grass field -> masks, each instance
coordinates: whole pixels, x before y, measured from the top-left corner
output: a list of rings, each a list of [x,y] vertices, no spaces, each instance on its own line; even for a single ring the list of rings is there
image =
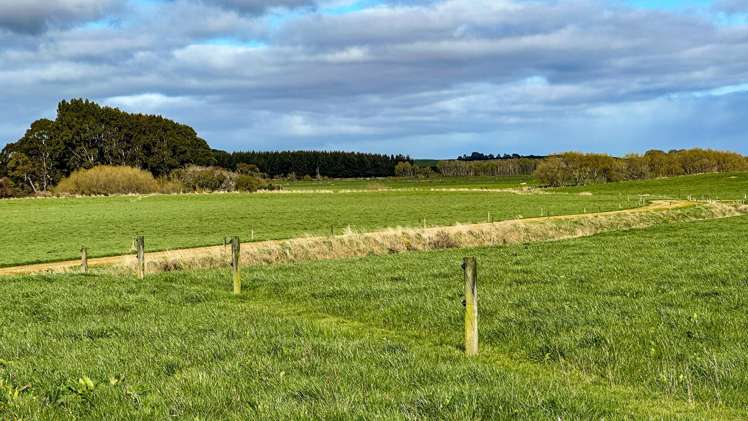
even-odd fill
[[[748,259],[748,216],[607,234],[576,240],[479,249],[444,251],[254,268],[246,270],[244,295],[232,296],[227,270],[167,273],[140,280],[102,275],[57,275],[2,279],[0,291],[0,418],[221,418],[354,418],[543,419],[638,418],[745,419],[748,415]],[[461,257],[475,254],[479,263],[481,355],[473,359],[462,356]]]
[[[489,192],[395,191],[392,192],[232,194],[129,196],[111,197],[26,199],[0,201],[0,217],[4,222],[0,252],[0,266],[77,258],[81,245],[88,246],[91,257],[128,253],[133,235],[144,234],[149,251],[220,244],[226,235],[239,235],[244,240],[250,240],[251,230],[255,231],[255,240],[282,239],[310,234],[328,235],[332,225],[338,234],[349,225],[357,231],[399,226],[420,226],[425,218],[428,225],[449,225],[457,223],[486,222],[489,211],[494,220],[539,216],[541,211],[555,215],[603,211],[638,206],[638,202],[634,197],[629,201],[617,195],[535,194],[529,195]]]
[[[652,195],[663,197],[686,199],[689,195],[696,199],[725,199],[730,200],[745,199],[748,192],[748,172],[731,173],[704,174],[676,177],[590,185],[549,189],[551,191],[579,193],[584,192],[612,195]],[[420,179],[416,178],[356,179],[285,182],[284,188],[290,190],[326,190],[409,189],[447,189],[451,188],[470,189],[513,189],[529,186],[538,187],[539,181],[529,176],[519,176],[515,177],[437,177]]]
[[[284,189],[291,190],[369,190],[392,189],[513,189],[537,185],[537,180],[530,176],[514,176],[496,177],[480,176],[478,177],[443,177],[417,178],[399,177],[364,179],[334,179],[315,181],[306,181],[280,182]]]
[[[576,193],[581,192],[590,192],[596,194],[609,194],[632,195],[646,194],[661,197],[685,199],[690,195],[693,199],[740,200],[745,199],[748,194],[748,172],[734,173],[703,174],[668,178],[601,184],[553,189],[551,191],[560,191]]]

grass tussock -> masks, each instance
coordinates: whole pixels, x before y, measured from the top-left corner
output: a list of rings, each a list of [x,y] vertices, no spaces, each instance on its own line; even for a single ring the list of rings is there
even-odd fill
[[[403,252],[505,245],[566,239],[588,236],[609,231],[646,228],[660,224],[720,218],[748,213],[748,206],[719,203],[690,204],[681,202],[657,202],[650,207],[638,210],[600,214],[578,215],[506,221],[499,222],[418,229],[408,228],[394,228],[376,232],[359,233],[347,228],[342,235],[331,237],[309,237],[286,240],[242,244],[241,263],[246,266],[394,254]],[[153,253],[148,256],[148,271],[159,272],[186,269],[221,267],[229,262],[230,252],[228,248],[221,246]],[[128,258],[126,264],[129,269],[135,269],[134,258]]]
[[[84,169],[76,171],[69,176],[60,181],[54,191],[59,194],[84,195],[142,194],[156,193],[161,191],[161,185],[150,172],[136,168],[120,166],[97,166],[90,169]],[[170,191],[176,188],[170,184],[166,186]]]

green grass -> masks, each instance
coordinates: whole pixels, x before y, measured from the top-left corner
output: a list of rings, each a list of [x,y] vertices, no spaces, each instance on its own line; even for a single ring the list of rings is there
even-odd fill
[[[81,245],[87,246],[92,257],[127,253],[135,234],[145,235],[147,251],[220,244],[226,235],[238,235],[244,240],[249,240],[251,229],[255,231],[255,240],[291,238],[307,234],[327,235],[333,225],[339,234],[348,224],[357,231],[399,226],[421,226],[424,217],[428,225],[445,225],[486,221],[489,211],[494,220],[539,216],[541,209],[554,215],[609,210],[638,205],[633,199],[629,202],[617,196],[584,196],[564,194],[536,195],[519,195],[510,193],[474,192],[393,191],[389,192],[336,193],[242,194],[169,195],[7,200],[0,201],[0,218],[4,222],[0,252],[0,266],[78,258]]]
[[[505,247],[430,252],[246,269],[244,295],[235,298],[227,270],[160,274],[140,282],[130,277],[66,275],[7,278],[0,283],[0,381],[0,418],[203,418],[354,418],[543,419],[640,418],[743,419],[748,416],[748,259],[748,216],[608,234],[575,240]],[[461,256],[477,255],[479,278],[481,355],[473,359],[462,356]],[[7,391],[30,386],[16,398],[9,398]],[[85,375],[96,384],[93,388],[78,383]]]
[[[584,186],[553,189],[557,191],[574,192],[591,192],[595,194],[629,194],[633,195],[646,194],[662,197],[685,199],[690,195],[695,199],[740,200],[744,199],[748,193],[748,172],[741,172],[737,173],[703,174],[696,175],[624,182],[588,185]]]
[[[478,176],[474,177],[439,177],[421,178],[399,177],[360,179],[331,179],[316,181],[304,181],[282,182],[280,183],[286,190],[369,190],[392,189],[499,189],[520,188],[527,185],[532,186],[537,184],[537,180],[530,176],[505,176],[499,177]]]
[[[744,199],[748,191],[748,172],[707,174],[601,184],[553,189],[548,190],[564,192],[591,192],[596,194],[629,195],[647,194],[662,197],[685,199],[690,195],[695,199],[716,199],[731,200]],[[287,190],[356,190],[379,189],[403,189],[462,188],[480,189],[487,188],[496,189],[519,188],[523,186],[537,186],[539,181],[530,176],[514,176],[510,177],[453,177],[413,178],[341,179],[314,181],[298,181],[281,183]]]

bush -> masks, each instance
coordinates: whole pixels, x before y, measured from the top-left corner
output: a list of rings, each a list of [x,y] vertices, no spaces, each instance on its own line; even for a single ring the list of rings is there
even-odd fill
[[[239,175],[236,179],[236,190],[240,191],[249,192],[255,192],[260,188],[262,184],[261,180],[256,177],[249,175]]]
[[[219,167],[209,167],[191,166],[186,168],[174,171],[172,174],[172,180],[179,182],[183,185],[185,189],[192,191],[234,191],[236,187],[237,174]]]
[[[562,186],[568,183],[567,169],[566,165],[562,159],[558,157],[549,157],[541,162],[537,167],[533,175],[544,185],[556,187]]]
[[[14,184],[10,179],[6,177],[2,177],[0,180],[0,198],[9,198],[17,196],[19,193],[15,188]]]
[[[150,172],[136,168],[120,166],[98,166],[93,168],[79,170],[61,180],[54,191],[58,193],[89,195],[134,194],[132,193],[143,194],[159,192],[159,184]]]

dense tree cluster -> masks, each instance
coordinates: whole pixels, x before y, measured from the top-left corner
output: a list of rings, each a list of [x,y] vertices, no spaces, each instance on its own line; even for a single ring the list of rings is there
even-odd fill
[[[497,155],[489,154],[485,154],[478,152],[474,152],[469,155],[466,154],[462,155],[457,158],[458,161],[481,161],[504,160],[515,160],[523,158],[534,159],[542,159],[546,157],[542,156],[533,155],[507,154],[495,154]]]
[[[34,122],[21,139],[6,146],[0,154],[0,176],[6,175],[17,185],[34,192],[45,191],[53,186],[62,178],[79,169],[93,168],[98,165],[129,166],[148,170],[158,177],[187,164],[213,165],[213,155],[208,145],[192,128],[158,116],[126,113],[112,107],[102,107],[91,101],[75,99],[59,102],[56,120],[41,119]]]
[[[461,160],[439,161],[437,164],[437,169],[439,173],[445,176],[502,176],[529,175],[533,174],[539,160],[523,157],[525,158],[517,158],[494,160],[483,160],[469,161]]]
[[[290,151],[268,152],[238,152],[230,153],[222,151],[213,151],[218,165],[227,169],[236,170],[239,164],[255,165],[261,172],[273,177],[293,174],[298,177],[309,176],[317,176],[337,178],[352,177],[383,177],[395,175],[395,167],[398,162],[411,162],[409,157],[401,155],[389,155],[334,151]]]
[[[593,183],[643,179],[655,177],[673,176],[713,172],[748,171],[748,158],[736,153],[701,149],[667,151],[651,150],[642,155],[634,154],[619,158],[601,154],[588,154],[569,152],[547,158],[539,164],[534,174],[543,184],[551,186],[578,185]]]
[[[434,175],[439,175],[432,168],[432,167],[424,165],[412,164],[409,162],[405,161],[403,162],[399,162],[395,167],[395,176],[402,177],[430,177]]]

